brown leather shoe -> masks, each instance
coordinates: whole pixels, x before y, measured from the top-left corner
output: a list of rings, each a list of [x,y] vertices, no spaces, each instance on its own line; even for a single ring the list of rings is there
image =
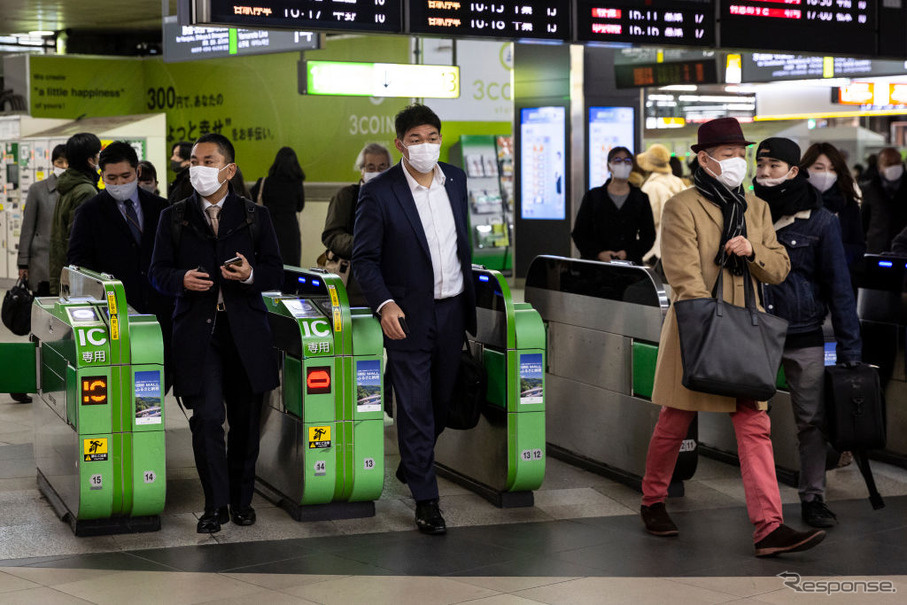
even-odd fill
[[[755,544],[755,557],[768,557],[783,553],[804,551],[812,548],[822,542],[826,535],[826,531],[816,529],[803,532],[799,532],[783,524],[770,534]]]
[[[663,502],[659,502],[649,506],[642,505],[640,509],[641,517],[645,525],[647,532],[654,535],[667,537],[679,535],[678,529],[669,516]]]

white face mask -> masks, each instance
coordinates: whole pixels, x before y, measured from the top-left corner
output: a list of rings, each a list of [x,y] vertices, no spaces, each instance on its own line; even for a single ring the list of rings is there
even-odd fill
[[[440,155],[441,143],[423,143],[415,145],[405,146],[409,153],[407,161],[418,173],[427,173],[432,172],[438,161]]]
[[[610,163],[608,166],[613,178],[617,179],[624,180],[628,179],[632,170],[632,165],[624,163]]]
[[[821,193],[823,193],[830,189],[837,181],[837,175],[835,172],[823,171],[815,171],[809,170],[809,183]]]
[[[904,172],[904,168],[903,164],[897,164],[885,167],[882,172],[882,176],[889,181],[896,181],[902,176]]]
[[[132,181],[124,184],[112,185],[105,184],[105,189],[116,201],[124,201],[131,198],[136,192],[139,180],[135,179]]]
[[[361,175],[363,183],[367,183],[376,177],[383,173],[381,172],[362,172]]]
[[[775,178],[765,177],[756,177],[755,181],[760,185],[764,187],[773,187],[781,184],[789,179],[792,168],[786,174],[780,177]]]
[[[229,166],[219,169],[207,166],[191,166],[189,171],[190,173],[190,182],[193,188],[203,197],[207,197],[215,193],[221,186],[223,182],[219,181],[219,173]]]
[[[141,182],[138,186],[142,189],[150,193],[154,193],[157,187],[156,187],[155,183],[151,182],[153,183],[148,183],[142,184]]]
[[[746,159],[735,157],[724,160],[718,160],[709,155],[708,157],[720,165],[721,173],[717,175],[707,168],[705,169],[720,182],[730,189],[735,189],[741,185],[746,175],[747,167]]]
[[[52,170],[53,175],[57,177],[60,177],[66,170],[66,168],[62,168],[60,167],[54,166]]]

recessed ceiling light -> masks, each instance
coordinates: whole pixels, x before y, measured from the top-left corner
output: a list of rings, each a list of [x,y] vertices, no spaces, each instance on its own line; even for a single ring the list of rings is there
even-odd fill
[[[29,32],[28,31],[28,35],[33,36],[38,36],[42,37],[53,36],[56,32],[49,30],[34,30]]]

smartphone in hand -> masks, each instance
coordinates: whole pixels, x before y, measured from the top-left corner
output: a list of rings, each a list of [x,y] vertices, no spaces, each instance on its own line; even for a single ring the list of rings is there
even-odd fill
[[[223,265],[224,267],[228,267],[242,264],[243,260],[240,256],[236,256],[224,262]]]
[[[409,329],[404,317],[400,316],[398,319],[400,326],[404,333],[408,336],[410,333]]]

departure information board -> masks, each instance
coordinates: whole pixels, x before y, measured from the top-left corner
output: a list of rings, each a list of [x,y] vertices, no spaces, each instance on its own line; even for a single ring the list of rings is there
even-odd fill
[[[876,2],[868,0],[720,0],[721,46],[727,48],[741,48],[834,53],[861,56],[877,54],[876,21]]]
[[[466,37],[485,37],[507,39],[535,39],[568,40],[570,35],[569,3],[562,0],[498,0],[487,2],[479,2],[460,0],[409,0],[408,31],[412,33],[452,35]]]
[[[582,41],[624,42],[642,44],[674,44],[692,46],[715,46],[714,0],[651,0],[644,2],[637,0],[575,0],[577,29],[574,39]]]
[[[231,25],[243,27],[285,28],[297,30],[319,29],[328,30],[371,31],[385,33],[402,33],[402,10],[403,0],[193,0],[192,22],[199,24]]]

